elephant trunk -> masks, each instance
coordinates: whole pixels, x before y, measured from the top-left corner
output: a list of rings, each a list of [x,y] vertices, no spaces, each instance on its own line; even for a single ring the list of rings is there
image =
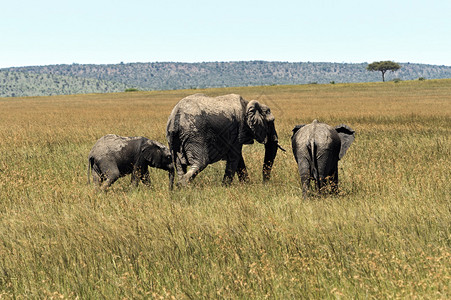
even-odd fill
[[[265,154],[262,173],[263,173],[263,181],[265,182],[269,180],[270,178],[272,168],[279,146],[277,133],[275,129],[274,122],[271,122],[269,129],[270,129],[268,133],[267,141],[265,144]]]
[[[263,166],[263,181],[265,182],[269,180],[270,178],[272,168],[278,149],[278,143],[277,141],[273,142],[273,141],[265,144],[265,154]]]

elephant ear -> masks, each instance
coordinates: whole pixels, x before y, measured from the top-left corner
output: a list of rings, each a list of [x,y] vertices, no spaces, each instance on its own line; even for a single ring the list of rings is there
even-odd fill
[[[260,143],[266,143],[267,137],[267,130],[263,114],[259,102],[255,100],[251,100],[248,104],[246,108],[246,122],[249,127],[254,135],[255,139]]]
[[[239,142],[242,144],[253,144],[254,142],[254,135],[251,129],[244,123],[240,125],[239,136]]]
[[[159,166],[161,162],[161,151],[158,146],[153,143],[152,141],[148,140],[143,145],[141,152],[142,157],[148,162],[150,166],[155,167]]]
[[[340,137],[341,143],[341,147],[339,155],[339,159],[341,159],[345,154],[354,140],[355,138],[355,131],[351,128],[344,124],[342,124],[335,127],[335,129]]]

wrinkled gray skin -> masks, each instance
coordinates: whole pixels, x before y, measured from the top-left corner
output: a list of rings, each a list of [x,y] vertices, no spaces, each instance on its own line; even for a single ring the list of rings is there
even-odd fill
[[[161,143],[142,137],[124,137],[112,134],[108,134],[100,138],[93,147],[89,154],[88,177],[89,184],[89,173],[92,168],[93,181],[104,191],[119,178],[131,173],[131,181],[134,186],[138,185],[140,179],[145,185],[150,186],[151,182],[148,170],[149,166],[165,170],[169,172],[169,187],[172,189],[174,177],[174,169],[171,155],[169,149]]]
[[[195,94],[179,101],[172,111],[167,124],[167,137],[179,179],[178,184],[184,186],[188,183],[209,164],[222,160],[226,160],[226,167],[223,182],[226,185],[232,182],[235,172],[241,182],[248,181],[248,175],[242,154],[242,144],[252,144],[254,139],[265,145],[265,155],[263,167],[263,181],[269,180],[273,163],[279,146],[278,139],[274,124],[274,117],[267,106],[255,101],[246,101],[240,95],[232,94],[213,98],[200,94]]]
[[[298,125],[293,128],[292,145],[293,153],[297,163],[302,185],[303,195],[306,198],[309,188],[311,178],[316,182],[316,188],[320,194],[327,181],[331,183],[333,192],[338,193],[338,161],[343,157],[355,138],[355,131],[346,125],[342,124],[335,127],[314,120],[311,124],[305,125]]]

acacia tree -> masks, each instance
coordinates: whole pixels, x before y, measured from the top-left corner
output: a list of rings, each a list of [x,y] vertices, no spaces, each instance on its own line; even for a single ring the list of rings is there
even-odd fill
[[[367,68],[368,71],[378,71],[382,72],[382,77],[384,83],[385,81],[385,74],[387,71],[391,71],[393,72],[401,68],[401,66],[399,64],[392,61],[382,61],[378,62],[374,62],[368,65]]]

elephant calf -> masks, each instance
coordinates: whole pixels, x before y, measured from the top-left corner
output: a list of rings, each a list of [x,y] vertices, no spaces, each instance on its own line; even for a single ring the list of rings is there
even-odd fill
[[[124,137],[112,134],[108,134],[100,138],[95,144],[89,153],[88,180],[89,184],[89,173],[91,168],[94,182],[104,191],[119,178],[131,173],[131,182],[137,187],[139,179],[146,185],[150,186],[150,181],[148,167],[154,167],[165,170],[169,172],[169,183],[170,189],[172,189],[174,174],[174,169],[170,152],[167,147],[156,141],[150,140],[144,137]]]
[[[321,193],[322,189],[325,185],[327,179],[331,183],[333,192],[338,193],[338,161],[343,157],[355,138],[355,131],[346,125],[339,125],[334,128],[324,123],[319,122],[315,119],[311,124],[294,126],[292,138],[292,145],[293,153],[297,163],[302,185],[303,195],[306,198],[310,183],[310,179],[314,180],[319,193]]]

